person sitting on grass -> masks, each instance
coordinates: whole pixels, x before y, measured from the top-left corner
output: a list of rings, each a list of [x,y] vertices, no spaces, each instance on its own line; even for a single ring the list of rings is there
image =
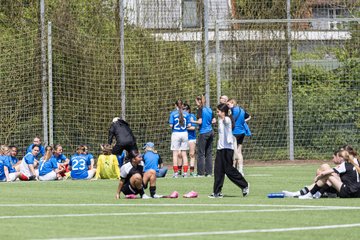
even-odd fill
[[[135,198],[139,194],[142,199],[146,199],[151,198],[143,192],[147,187],[150,181],[150,194],[152,198],[157,198],[162,197],[156,194],[156,174],[155,170],[150,170],[144,173],[143,171],[144,169],[143,165],[142,156],[138,150],[133,150],[127,153],[130,161],[123,165],[120,170],[120,179],[115,198],[120,199],[121,192],[127,197],[131,198]]]
[[[154,143],[150,142],[149,142],[144,145],[145,153],[143,156],[144,166],[144,171],[146,172],[152,169],[156,171],[156,177],[159,178],[165,177],[166,174],[168,169],[166,169],[168,168],[163,166],[163,162],[160,155],[157,152],[154,148]]]
[[[99,157],[97,163],[95,179],[93,180],[102,179],[119,179],[120,175],[120,171],[118,165],[118,160],[116,156],[112,154],[112,149],[111,145],[107,144],[101,146],[102,153]]]
[[[332,187],[336,189],[340,198],[360,198],[360,182],[359,178],[360,172],[359,161],[351,154],[345,150],[339,150],[338,156],[344,160],[341,164],[334,168],[332,168],[328,165],[324,165],[323,167],[325,170],[320,172],[315,179],[315,184],[313,188],[305,195],[299,197],[299,199],[313,199],[314,194],[322,188],[325,187]]]
[[[15,181],[19,176],[20,174],[21,173],[16,171],[11,162],[10,151],[9,147],[6,145],[1,145],[0,150],[0,181],[5,181],[10,182]]]
[[[9,146],[10,152],[10,161],[11,163],[13,168],[18,172],[20,171],[20,165],[21,161],[16,157],[18,153],[18,148],[16,146],[12,145],[13,146]]]
[[[20,165],[20,175],[19,179],[23,181],[36,180],[36,176],[35,169],[36,168],[38,164],[38,159],[37,161],[36,156],[38,156],[40,151],[40,147],[37,145],[33,145],[32,148],[31,152],[26,154],[23,158]]]
[[[37,136],[33,139],[33,143],[28,146],[26,150],[26,154],[28,153],[32,153],[33,148],[35,145],[39,147],[39,151],[35,157],[37,158],[35,159],[39,159],[39,157],[44,156],[45,152],[45,148],[41,143],[41,138],[38,136]]]
[[[38,173],[38,179],[41,181],[47,181],[58,180],[62,179],[61,173],[66,171],[65,170],[65,169],[60,170],[59,167],[60,164],[56,161],[56,159],[52,157],[53,149],[50,145],[45,148],[45,155],[40,159],[39,166],[38,170],[36,170]]]
[[[312,184],[294,192],[283,190],[282,193],[283,193],[285,197],[299,197],[308,194],[310,191],[315,185],[315,183],[312,183]],[[332,198],[337,197],[337,193],[336,189],[332,188],[327,188],[325,187],[321,189],[320,188],[319,193],[316,193],[317,197],[320,197],[321,194],[324,197],[330,197]],[[338,156],[338,152],[339,153],[341,149],[340,150],[336,150],[333,154],[332,162],[337,166],[341,164],[344,160]],[[316,174],[316,176],[327,169],[328,169],[328,164],[323,164],[317,169]]]
[[[68,167],[68,165],[70,161],[63,153],[63,147],[59,144],[55,144],[53,148],[53,154],[51,158],[53,158],[57,161],[60,172],[62,177],[65,177],[65,173],[68,172],[69,172]]]
[[[96,169],[91,169],[91,162],[87,155],[86,156],[86,151],[85,146],[81,145],[77,147],[77,154],[74,154],[71,158],[69,164],[70,175],[72,179],[77,180],[87,180],[93,178],[93,177],[95,173]]]

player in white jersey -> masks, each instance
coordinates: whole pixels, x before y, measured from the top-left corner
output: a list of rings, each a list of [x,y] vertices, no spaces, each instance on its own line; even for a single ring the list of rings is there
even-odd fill
[[[232,133],[232,119],[228,116],[229,110],[228,106],[225,104],[219,104],[217,108],[218,122],[218,135],[219,133],[214,169],[214,180],[213,193],[208,197],[213,198],[222,198],[223,196],[221,192],[223,186],[225,175],[237,186],[242,189],[243,196],[247,196],[249,192],[249,185],[243,176],[233,165],[233,157],[235,145],[234,140]]]

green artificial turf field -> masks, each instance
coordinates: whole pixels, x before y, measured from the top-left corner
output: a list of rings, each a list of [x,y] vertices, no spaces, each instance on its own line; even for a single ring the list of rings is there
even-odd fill
[[[27,182],[0,183],[0,239],[142,239],[273,239],[358,239],[360,235],[360,199],[325,199],[303,200],[294,198],[272,199],[267,198],[267,193],[285,190],[295,191],[310,183],[314,176],[317,165],[275,165],[271,166],[246,166],[246,178],[250,183],[250,195],[244,199],[240,190],[226,178],[223,189],[224,199],[211,199],[207,197],[212,191],[213,178],[174,178],[157,179],[157,194],[167,195],[176,190],[180,195],[178,199],[114,199],[118,181],[112,180],[85,181]],[[192,190],[197,191],[200,196],[195,199],[186,199],[181,196]]]

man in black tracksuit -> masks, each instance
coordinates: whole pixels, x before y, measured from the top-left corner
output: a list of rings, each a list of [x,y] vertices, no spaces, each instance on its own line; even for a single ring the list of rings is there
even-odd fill
[[[138,150],[137,144],[136,143],[136,139],[131,130],[128,123],[120,118],[116,117],[117,118],[114,118],[109,130],[108,139],[108,144],[112,145],[112,141],[115,136],[116,142],[116,143],[112,150],[112,154],[118,155],[122,155],[123,150],[130,152],[134,150]]]

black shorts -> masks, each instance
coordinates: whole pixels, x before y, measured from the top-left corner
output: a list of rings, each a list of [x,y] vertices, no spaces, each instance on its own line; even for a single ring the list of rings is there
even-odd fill
[[[237,145],[242,144],[245,136],[245,134],[234,134],[235,137],[237,141]]]
[[[350,187],[345,184],[342,184],[341,189],[340,187],[339,197],[342,198],[360,198],[360,191],[356,192],[351,191]]]
[[[112,150],[112,154],[113,154],[118,156],[122,154],[123,150],[127,150],[125,151],[129,152],[133,150],[138,150],[138,149],[136,144],[127,146],[121,146],[116,144],[113,148]]]
[[[125,183],[122,188],[121,191],[124,195],[134,194],[136,194],[134,195],[139,194],[139,190],[132,186],[131,186],[130,182],[126,183]]]

